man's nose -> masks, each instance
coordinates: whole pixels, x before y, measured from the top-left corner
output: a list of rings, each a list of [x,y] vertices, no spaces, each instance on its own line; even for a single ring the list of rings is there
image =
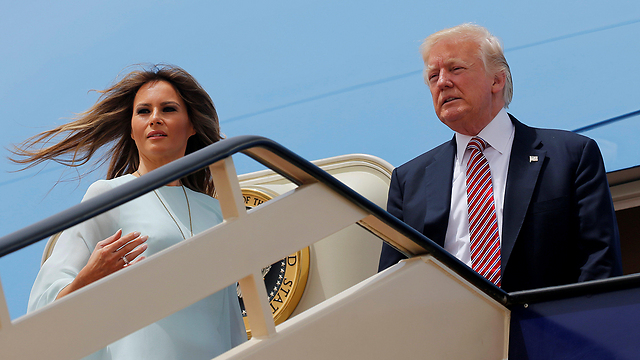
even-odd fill
[[[444,69],[442,70],[441,70],[438,76],[437,86],[440,88],[444,88],[452,86],[452,83],[449,75]]]

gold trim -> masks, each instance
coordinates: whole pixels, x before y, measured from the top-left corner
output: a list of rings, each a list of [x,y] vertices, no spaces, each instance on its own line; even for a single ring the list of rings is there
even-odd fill
[[[268,298],[275,324],[277,325],[289,318],[297,306],[305,290],[309,272],[310,262],[310,251],[308,247],[292,254],[273,264],[263,270],[263,278],[267,292]],[[266,202],[277,196],[277,195],[261,189],[251,188],[242,188],[242,192],[246,208],[250,209]],[[244,321],[248,338],[251,338],[251,332],[246,314],[242,308]]]
[[[284,287],[287,279],[294,279],[289,281],[292,283],[288,293],[286,288],[281,288],[279,290],[278,295],[288,297],[290,294],[291,298],[287,301],[284,301],[282,306],[273,313],[275,324],[277,325],[289,318],[299,302],[305,290],[309,272],[310,258],[309,249],[308,247],[292,255],[287,257],[287,269],[283,284]],[[269,302],[273,310],[274,306],[275,300]],[[297,262],[293,265],[290,265],[292,258]],[[289,267],[293,267],[293,270],[289,271]]]
[[[248,209],[250,209],[260,205],[263,203],[272,199],[278,195],[272,193],[265,190],[260,189],[256,189],[242,188],[241,191],[244,199],[245,205]]]

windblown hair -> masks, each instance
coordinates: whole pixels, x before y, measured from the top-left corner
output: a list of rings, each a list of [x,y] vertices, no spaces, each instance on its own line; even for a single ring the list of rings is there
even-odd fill
[[[465,23],[457,26],[439,31],[426,38],[420,47],[420,51],[425,62],[427,61],[432,47],[440,40],[454,38],[458,41],[473,41],[478,44],[480,53],[485,69],[488,74],[492,74],[504,73],[506,78],[505,86],[503,90],[503,99],[505,103],[504,107],[508,108],[513,96],[513,84],[510,69],[505,57],[501,41],[493,35],[485,28],[481,26],[469,23]]]
[[[86,111],[75,116],[73,121],[36,135],[13,147],[10,160],[16,163],[26,165],[23,170],[51,160],[74,169],[89,162],[94,155],[100,154],[95,166],[109,162],[107,174],[108,179],[135,172],[140,163],[137,147],[131,136],[131,122],[135,97],[139,89],[148,82],[165,81],[171,84],[186,104],[188,117],[197,133],[188,139],[186,154],[194,152],[221,139],[218,117],[212,99],[198,82],[186,71],[176,66],[166,65],[154,65],[129,72],[113,85],[103,91],[98,91],[101,95],[96,103]],[[195,191],[213,195],[215,191],[213,182],[209,168],[205,168],[180,179],[184,185]]]

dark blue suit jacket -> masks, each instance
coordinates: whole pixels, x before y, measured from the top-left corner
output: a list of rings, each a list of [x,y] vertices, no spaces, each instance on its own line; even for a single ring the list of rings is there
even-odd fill
[[[591,139],[568,131],[530,128],[509,115],[515,127],[515,135],[510,158],[504,200],[502,242],[502,288],[507,291],[524,290],[622,275],[618,228],[603,161],[597,144]],[[392,176],[387,207],[387,211],[443,247],[451,205],[451,191],[456,145],[455,138],[395,169]],[[405,257],[385,243],[382,251],[379,270],[383,270]],[[530,161],[530,156],[537,156],[538,161]]]

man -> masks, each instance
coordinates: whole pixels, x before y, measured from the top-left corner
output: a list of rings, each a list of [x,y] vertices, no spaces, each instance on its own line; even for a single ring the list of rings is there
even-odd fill
[[[430,35],[421,47],[425,68],[424,76],[431,93],[435,111],[439,119],[455,132],[453,139],[393,170],[387,209],[392,214],[443,247],[469,266],[506,291],[517,291],[622,275],[617,224],[601,155],[597,145],[593,140],[571,132],[528,127],[506,112],[513,93],[510,71],[499,41],[484,28],[473,24],[465,24]],[[405,257],[385,243],[381,256],[379,270],[389,267]]]

